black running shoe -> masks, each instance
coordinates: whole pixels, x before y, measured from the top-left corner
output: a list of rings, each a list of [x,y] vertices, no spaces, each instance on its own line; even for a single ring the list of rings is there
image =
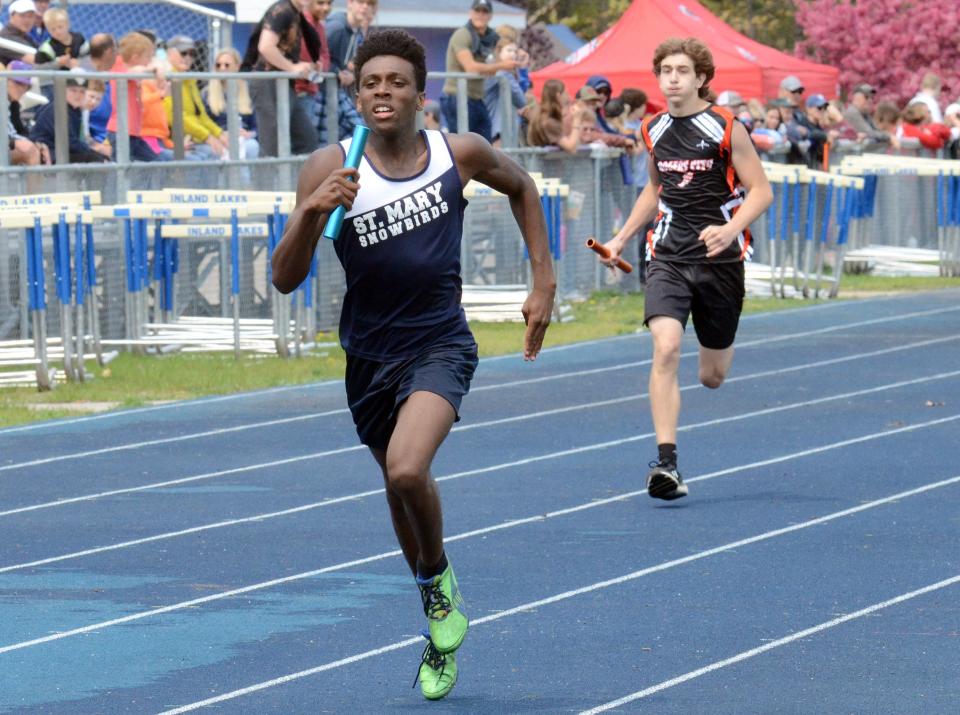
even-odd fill
[[[666,500],[674,500],[688,495],[688,489],[677,469],[676,465],[658,462],[652,462],[648,465],[652,468],[647,477],[647,489],[650,497]]]

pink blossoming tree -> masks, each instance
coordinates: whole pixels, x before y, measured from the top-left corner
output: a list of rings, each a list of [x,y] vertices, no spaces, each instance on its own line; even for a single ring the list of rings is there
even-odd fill
[[[878,98],[892,99],[902,106],[917,93],[923,74],[933,72],[941,77],[944,91],[940,99],[944,105],[960,98],[960,2],[954,0],[794,0],[797,8],[796,20],[805,37],[795,47],[798,56],[840,68],[840,86],[847,93],[859,82],[867,82],[878,88]]]

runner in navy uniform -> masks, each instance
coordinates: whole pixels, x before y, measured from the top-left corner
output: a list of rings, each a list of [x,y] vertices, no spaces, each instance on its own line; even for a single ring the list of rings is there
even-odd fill
[[[523,358],[533,361],[539,352],[552,311],[555,287],[544,218],[536,185],[520,166],[476,134],[449,135],[416,129],[417,111],[423,108],[426,71],[423,47],[406,32],[390,30],[368,36],[355,57],[359,110],[371,132],[359,172],[343,168],[347,143],[325,147],[312,154],[300,172],[296,205],[273,257],[273,282],[282,293],[292,291],[307,276],[311,258],[329,214],[339,204],[348,209],[335,250],[344,268],[347,284],[340,324],[340,340],[347,354],[346,387],[348,401],[361,442],[368,446],[382,470],[395,534],[419,586],[428,623],[427,642],[418,675],[424,696],[440,699],[452,689],[457,677],[455,654],[468,630],[460,593],[444,550],[440,499],[429,467],[456,419],[477,363],[477,348],[461,307],[460,248],[464,208],[463,186],[473,178],[508,196],[530,256],[534,287],[521,310],[527,323]]]
[[[718,389],[731,367],[734,340],[744,297],[744,260],[751,256],[749,225],[766,210],[774,197],[747,131],[726,109],[711,105],[705,98],[715,70],[710,50],[696,38],[666,40],[655,51],[653,65],[669,109],[645,121],[641,130],[649,154],[650,178],[622,229],[606,246],[612,254],[606,262],[611,268],[632,236],[656,216],[655,228],[647,235],[648,268],[645,301],[645,322],[653,337],[654,354],[649,383],[650,401],[659,454],[646,479],[649,496],[669,500],[687,495],[688,489],[677,468],[676,434],[681,401],[677,375],[683,334],[691,314],[699,345],[699,375],[702,385]]]

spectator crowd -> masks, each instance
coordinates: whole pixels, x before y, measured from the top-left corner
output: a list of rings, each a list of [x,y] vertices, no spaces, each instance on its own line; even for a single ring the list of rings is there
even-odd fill
[[[144,28],[118,38],[101,32],[88,39],[71,29],[69,12],[44,0],[12,0],[0,36],[32,49],[26,53],[0,47],[0,66],[13,70],[59,70],[65,72],[69,162],[107,162],[115,159],[119,93],[116,79],[105,82],[85,77],[86,71],[148,74],[150,79],[126,80],[126,116],[133,161],[168,161],[175,157],[172,127],[181,122],[184,131],[183,158],[198,161],[227,157],[230,144],[227,82],[221,79],[172,81],[177,73],[207,69],[196,64],[202,49],[194,39],[181,33],[165,39]],[[465,24],[451,34],[446,53],[446,72],[480,75],[466,81],[467,126],[496,145],[508,137],[524,145],[550,147],[573,153],[582,145],[597,144],[624,149],[623,180],[642,189],[648,173],[639,128],[644,117],[658,109],[641,89],[626,87],[616,92],[607,77],[593,76],[571,95],[560,80],[547,80],[535,94],[529,71],[530,58],[516,29],[508,25],[494,26],[491,0],[470,0]],[[230,47],[218,51],[211,64],[214,73],[289,71],[299,77],[288,83],[290,149],[296,155],[349,136],[360,119],[357,109],[353,59],[375,21],[379,0],[346,0],[346,10],[332,13],[332,0],[277,0],[264,12],[243,54]],[[797,76],[783,77],[776,97],[746,99],[735,91],[722,91],[710,99],[727,108],[747,127],[760,154],[768,158],[822,168],[838,145],[851,141],[894,150],[915,145],[956,159],[960,148],[960,103],[943,104],[940,77],[929,73],[906,106],[878,100],[876,89],[865,81],[849,89],[847,103],[807,91]],[[31,165],[56,162],[52,79],[7,78],[10,163]],[[251,78],[237,82],[236,121],[241,158],[278,155],[277,82]],[[438,98],[426,102],[423,124],[428,128],[457,131],[458,80],[448,77]],[[318,73],[336,74],[337,136],[327,136],[328,97]],[[24,97],[33,87],[39,96],[31,109]],[[181,101],[173,102],[172,88],[178,87]]]

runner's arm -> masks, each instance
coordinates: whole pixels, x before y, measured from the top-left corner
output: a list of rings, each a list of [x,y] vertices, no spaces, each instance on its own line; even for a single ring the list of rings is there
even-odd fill
[[[659,188],[659,176],[653,161],[652,157],[648,164],[650,179],[640,194],[623,226],[614,238],[605,244],[611,254],[608,259],[602,259],[602,262],[610,266],[614,266],[630,239],[648,224],[657,215]]]
[[[701,233],[699,239],[706,244],[708,258],[721,254],[756,218],[765,212],[773,200],[773,193],[762,166],[760,159],[745,127],[739,122],[734,122],[731,139],[732,155],[731,161],[741,183],[746,190],[746,199],[731,219],[724,226],[708,226]]]
[[[464,184],[472,178],[508,196],[512,210],[528,250],[533,278],[533,288],[522,308],[527,325],[524,350],[524,359],[533,360],[539,352],[552,313],[556,284],[549,247],[546,223],[538,189],[534,181],[522,167],[503,152],[493,148],[479,135],[468,133],[449,137]]]
[[[359,189],[356,170],[343,168],[343,155],[338,145],[331,145],[313,153],[302,168],[298,180],[296,205],[288,220],[283,235],[272,256],[272,282],[281,293],[288,293],[297,288],[308,275],[312,258],[328,216],[336,206],[342,205],[349,211]]]

